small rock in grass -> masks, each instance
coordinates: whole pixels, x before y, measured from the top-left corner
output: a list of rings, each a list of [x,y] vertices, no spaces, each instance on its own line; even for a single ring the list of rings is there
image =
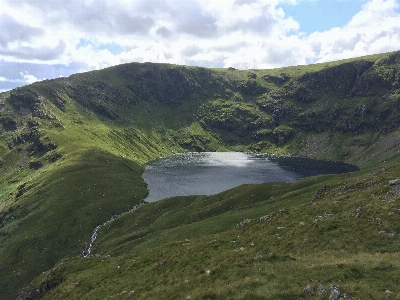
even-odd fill
[[[336,284],[331,284],[329,290],[331,293],[330,298],[329,296],[329,300],[339,300],[341,295],[340,290],[340,286]]]
[[[317,289],[317,291],[319,294],[323,294],[327,293],[324,286],[321,284],[320,284]]]
[[[242,228],[246,225],[245,224],[252,222],[251,221],[250,219],[246,219],[244,220],[235,226],[236,231],[237,230]]]
[[[304,291],[305,293],[313,295],[314,294],[314,290],[313,290],[312,286],[308,285],[303,289],[303,293]]]
[[[394,179],[389,181],[389,185],[393,186],[398,185],[400,185],[400,178],[396,178],[398,179]]]
[[[385,292],[384,292],[386,295],[385,299],[388,300],[392,299],[392,295],[395,294],[389,290],[385,290]]]
[[[256,256],[255,254],[254,260],[256,260],[262,257],[263,256],[259,253],[261,252],[257,252]]]

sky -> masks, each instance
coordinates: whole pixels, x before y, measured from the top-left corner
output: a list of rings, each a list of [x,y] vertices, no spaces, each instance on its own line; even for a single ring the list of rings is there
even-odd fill
[[[45,79],[50,79],[131,62],[167,63],[217,68],[266,69],[324,62],[400,50],[400,0],[0,0],[0,92]]]

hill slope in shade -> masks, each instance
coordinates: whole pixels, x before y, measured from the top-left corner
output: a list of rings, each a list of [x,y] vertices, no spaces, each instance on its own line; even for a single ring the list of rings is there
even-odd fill
[[[258,299],[329,298],[329,284],[341,284],[341,292],[363,298],[382,298],[386,289],[399,294],[398,238],[399,188],[392,181],[399,178],[400,122],[400,51],[331,63],[266,70],[210,69],[160,64],[128,64],[54,80],[38,82],[0,95],[0,222],[0,299],[13,299],[26,287],[21,297],[28,295],[49,298],[91,299],[135,295],[138,299],[188,297],[192,299]],[[135,212],[122,216],[101,231],[94,247],[97,257],[77,258],[89,242],[93,229],[114,215],[127,211],[147,196],[146,186],[141,177],[144,163],[158,157],[184,151],[217,151],[230,150],[286,154],[350,162],[361,167],[360,172],[337,176],[320,176],[289,184],[280,183],[241,187],[213,196],[174,198],[142,206]],[[319,284],[324,285],[327,294],[316,292]],[[241,222],[245,225],[238,231],[233,228]],[[259,222],[260,217],[270,215],[265,222]]]

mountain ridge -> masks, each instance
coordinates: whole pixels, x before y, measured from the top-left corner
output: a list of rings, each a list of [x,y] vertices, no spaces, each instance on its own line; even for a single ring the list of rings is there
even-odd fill
[[[0,94],[1,125],[0,156],[1,173],[0,206],[1,231],[0,240],[0,290],[5,299],[12,298],[37,275],[50,268],[66,255],[78,255],[89,241],[92,230],[111,216],[127,210],[144,199],[147,193],[145,184],[140,176],[145,162],[158,157],[184,151],[222,151],[227,150],[260,152],[345,161],[359,165],[363,171],[372,173],[387,167],[397,171],[400,145],[399,131],[400,119],[400,51],[331,63],[266,70],[209,69],[193,67],[146,63],[142,64],[134,63],[37,83]],[[170,214],[191,215],[183,202],[188,201],[199,208],[200,221],[218,224],[217,231],[209,231],[204,234],[222,234],[245,216],[239,213],[236,217],[227,217],[229,212],[246,208],[254,218],[258,213],[252,205],[264,205],[269,198],[260,196],[258,200],[245,205],[229,196],[230,191],[218,196],[177,200],[178,206],[172,204],[174,200],[164,201],[139,210],[153,215],[159,205],[167,205]],[[312,181],[289,185],[287,192],[276,193],[274,197],[290,197],[291,203],[281,209],[298,209],[314,196],[301,196],[295,187]],[[389,192],[390,188],[386,181],[396,179],[395,172],[384,174],[376,185]],[[325,186],[324,177],[319,178],[309,187],[314,195]],[[279,184],[256,187],[261,195],[266,193],[266,187],[280,191]],[[246,191],[252,187],[242,187],[231,191],[241,194],[244,199],[250,198]],[[204,204],[218,198],[224,210]],[[332,177],[333,186],[346,186],[340,177]],[[153,230],[145,227],[136,233],[138,238]],[[160,225],[158,234],[162,236],[171,225]],[[109,249],[124,247],[111,239]],[[363,188],[352,188],[365,197]],[[365,180],[364,175],[346,175]],[[126,239],[126,232],[121,232],[120,239]],[[148,245],[158,244],[148,238]],[[267,206],[271,214],[274,208]],[[299,194],[298,198],[288,195]]]

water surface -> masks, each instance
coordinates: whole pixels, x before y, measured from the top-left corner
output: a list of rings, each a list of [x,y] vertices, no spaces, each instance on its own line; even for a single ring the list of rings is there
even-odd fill
[[[198,195],[212,195],[243,184],[255,184],[267,182],[291,182],[305,177],[324,174],[338,174],[359,170],[355,166],[343,163],[292,157],[272,157],[265,155],[236,152],[203,152],[201,153],[182,153],[155,160],[148,163],[142,176],[148,185],[149,195],[144,201],[153,202],[162,199],[175,196]]]

